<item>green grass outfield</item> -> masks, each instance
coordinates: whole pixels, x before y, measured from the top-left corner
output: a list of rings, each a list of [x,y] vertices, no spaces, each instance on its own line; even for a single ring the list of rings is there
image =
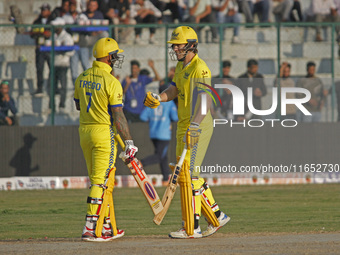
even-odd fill
[[[214,195],[221,209],[231,216],[231,221],[219,231],[223,233],[243,234],[254,233],[301,233],[340,232],[340,184],[307,184],[309,185],[251,186],[228,186],[212,187]],[[89,190],[83,190],[0,191],[0,240],[14,239],[69,238],[75,238],[80,237],[84,223],[86,211],[86,200]],[[157,226],[153,222],[153,215],[139,188],[116,188],[114,192],[114,197],[117,226],[125,230],[127,235],[166,235],[171,231],[179,229],[181,225],[181,212],[178,188],[171,206],[161,225]],[[165,188],[158,188],[158,193],[162,198]],[[201,219],[202,230],[206,227],[205,221]]]

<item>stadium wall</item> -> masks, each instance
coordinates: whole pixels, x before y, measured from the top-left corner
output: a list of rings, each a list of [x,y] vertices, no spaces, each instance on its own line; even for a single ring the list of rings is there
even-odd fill
[[[1,149],[0,158],[1,166],[0,177],[23,176],[87,176],[87,171],[79,141],[78,126],[57,126],[35,127],[17,127],[0,127],[0,133]],[[153,153],[154,149],[148,134],[148,124],[144,123],[135,123],[130,129],[135,141],[140,150],[137,155],[140,159]],[[123,175],[131,173],[119,158],[117,158],[117,174]],[[171,142],[170,147],[169,157],[175,158],[174,144]],[[148,167],[149,172],[153,172],[160,173],[156,166]]]
[[[314,123],[306,124],[302,123],[293,128],[287,128],[279,126],[273,127],[266,125],[260,128],[237,126],[219,125],[214,128],[214,133],[202,166],[234,166],[238,169],[242,166],[281,166],[289,166],[299,170],[299,166],[303,164],[303,171],[312,164],[329,164],[326,170],[328,171],[330,166],[339,166],[339,156],[338,148],[340,143],[339,124],[335,123]],[[0,158],[1,166],[0,177],[25,176],[87,176],[85,163],[79,143],[78,126],[72,126],[20,127],[16,127],[1,127],[0,138],[1,143]],[[136,145],[140,148],[137,156],[141,159],[148,155],[152,154],[154,150],[148,134],[148,125],[144,123],[132,123],[130,127]],[[130,175],[129,171],[118,157],[117,162],[117,175]],[[173,132],[173,138],[170,145],[169,156],[170,162],[175,159],[175,132]],[[160,174],[159,166],[155,165],[146,168],[148,174]],[[174,125],[173,130],[177,129]]]

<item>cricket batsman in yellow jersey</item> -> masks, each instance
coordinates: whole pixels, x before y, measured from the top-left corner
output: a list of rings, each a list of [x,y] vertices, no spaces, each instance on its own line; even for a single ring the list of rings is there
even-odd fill
[[[96,60],[93,63],[92,67],[83,72],[76,80],[75,85],[74,99],[76,107],[80,112],[79,127],[80,143],[82,148],[88,171],[89,178],[91,182],[90,193],[87,200],[88,205],[87,209],[86,220],[82,235],[82,240],[89,241],[109,241],[124,235],[124,231],[115,227],[115,220],[113,210],[108,210],[107,204],[102,207],[104,194],[110,189],[112,201],[112,192],[114,184],[115,164],[117,149],[117,144],[113,138],[117,130],[125,141],[126,149],[120,156],[124,159],[134,156],[138,149],[134,144],[131,137],[125,116],[122,109],[123,105],[123,93],[121,84],[111,73],[113,67],[121,68],[124,58],[121,54],[124,51],[120,49],[117,43],[113,38],[102,38],[95,43],[93,50],[93,55]],[[100,212],[104,212],[105,216],[104,223],[98,224],[99,226],[103,225],[101,235],[96,234],[96,226]]]
[[[211,80],[211,73],[205,62],[197,56],[197,52],[198,39],[196,33],[190,26],[179,26],[172,33],[171,40],[167,42],[171,45],[169,53],[172,60],[178,60],[174,77],[170,87],[159,95],[148,92],[143,103],[148,107],[155,108],[162,102],[166,102],[172,100],[178,95],[178,115],[176,156],[180,156],[185,146],[189,149],[186,155],[178,180],[180,187],[183,227],[178,231],[169,233],[170,238],[199,238],[211,235],[227,223],[231,219],[227,215],[220,210],[213,197],[211,190],[208,185],[200,175],[198,170],[202,163],[213,132],[213,127],[212,118],[208,106],[212,99],[208,96],[204,98],[210,98],[206,101],[206,114],[202,114],[202,95],[208,93]],[[199,219],[202,212],[209,224],[207,230],[202,233],[199,224]]]

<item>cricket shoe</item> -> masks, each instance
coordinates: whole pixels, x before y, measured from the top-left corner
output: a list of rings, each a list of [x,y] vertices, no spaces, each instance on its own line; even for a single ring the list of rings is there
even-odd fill
[[[175,232],[170,232],[169,237],[177,239],[181,239],[196,238],[202,238],[202,233],[200,227],[196,228],[198,229],[194,229],[194,234],[189,236],[186,232],[184,228],[182,228],[179,230]]]
[[[102,236],[110,236],[114,235],[112,233],[112,229],[110,224],[104,223],[106,224],[103,224]]]
[[[214,227],[212,224],[208,224],[207,230],[203,232],[202,236],[205,237],[207,237],[213,234],[219,229],[225,225],[225,224],[229,222],[230,219],[231,218],[224,213],[222,211],[218,219],[219,223],[219,225],[218,227]]]
[[[121,230],[117,228],[117,235],[113,235],[111,225],[109,224],[103,224],[102,236],[105,237],[112,237],[112,239],[111,240],[119,238],[123,236],[124,236],[125,233],[124,230]]]
[[[117,235],[110,236],[113,238],[110,240],[117,239],[124,236],[125,232],[126,231],[117,228]]]
[[[89,229],[89,228],[85,226],[84,229],[82,236],[82,240],[84,241],[95,242],[105,242],[122,237],[125,233],[124,230],[121,230],[117,229],[117,235],[108,234],[107,232],[100,237],[97,237],[95,234],[95,229]]]

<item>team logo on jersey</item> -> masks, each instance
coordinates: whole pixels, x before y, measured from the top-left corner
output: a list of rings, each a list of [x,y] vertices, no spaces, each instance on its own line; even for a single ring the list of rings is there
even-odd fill
[[[185,72],[183,77],[184,79],[188,79],[189,75],[190,74]]]
[[[182,92],[179,88],[178,90],[178,97],[179,97],[184,100],[184,93],[182,93]]]
[[[171,38],[171,40],[178,40],[178,37],[179,33],[177,33],[173,32]]]
[[[208,75],[208,71],[202,70],[202,76],[204,77]]]
[[[118,93],[117,99],[118,97],[118,99],[122,98],[122,94]]]

